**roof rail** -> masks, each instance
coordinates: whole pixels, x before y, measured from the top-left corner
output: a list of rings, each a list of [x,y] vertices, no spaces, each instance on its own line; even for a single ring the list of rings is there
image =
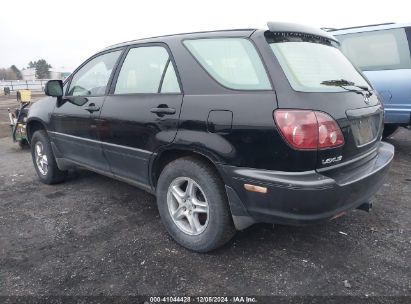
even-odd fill
[[[351,29],[367,27],[374,26],[387,25],[391,25],[396,23],[394,22],[389,22],[387,23],[373,24],[367,25],[357,26],[341,28],[329,28],[325,27],[320,29],[322,29],[329,32],[333,31],[342,30]]]

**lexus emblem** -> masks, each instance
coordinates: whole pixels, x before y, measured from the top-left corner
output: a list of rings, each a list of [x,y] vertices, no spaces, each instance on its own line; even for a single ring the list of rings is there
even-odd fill
[[[369,97],[366,95],[364,95],[364,102],[367,104],[371,103],[370,102]]]

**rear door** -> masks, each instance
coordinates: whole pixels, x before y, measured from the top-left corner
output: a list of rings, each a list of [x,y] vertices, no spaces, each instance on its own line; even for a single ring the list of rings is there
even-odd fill
[[[379,93],[384,104],[385,112],[385,123],[406,124],[410,123],[411,103],[411,61],[410,52],[411,32],[411,28],[396,28],[390,29],[348,34],[336,36],[341,41],[341,49],[348,58],[363,71],[374,87]]]
[[[73,75],[70,82],[62,103],[57,105],[51,117],[52,130],[51,134],[54,143],[63,157],[81,164],[103,171],[109,171],[108,165],[102,151],[98,136],[97,128],[98,120],[105,96],[108,91],[108,84],[113,72],[113,70],[121,54],[121,50],[114,50],[97,55],[85,62]]]
[[[116,74],[111,90],[105,101],[100,117],[100,125],[99,132],[105,154],[113,174],[121,178],[128,179],[143,185],[148,185],[148,166],[151,155],[162,145],[172,142],[177,132],[178,120],[183,96],[172,57],[165,44],[143,44],[129,47]]]

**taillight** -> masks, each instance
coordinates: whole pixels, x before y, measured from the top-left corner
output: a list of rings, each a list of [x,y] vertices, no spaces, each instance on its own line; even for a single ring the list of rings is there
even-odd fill
[[[318,125],[318,148],[321,149],[331,148],[340,146],[344,144],[344,138],[340,128],[334,119],[327,114],[320,112],[316,111],[315,114],[317,119]]]
[[[344,144],[344,138],[338,125],[334,119],[327,114],[318,111],[296,110],[276,110],[274,113],[274,119],[281,133],[286,140],[293,148],[301,150],[311,150],[332,148],[340,146]]]
[[[318,127],[317,120],[313,111],[293,110],[288,111],[286,110],[278,110],[274,112],[274,117],[277,124],[282,134],[290,145],[297,149],[317,149],[318,145]]]

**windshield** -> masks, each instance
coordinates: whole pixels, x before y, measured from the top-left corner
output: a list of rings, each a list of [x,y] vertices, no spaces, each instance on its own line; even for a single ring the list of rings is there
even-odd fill
[[[329,41],[308,36],[301,36],[280,34],[271,36],[267,38],[270,46],[284,71],[289,82],[294,90],[305,92],[340,92],[347,91],[347,88],[352,89],[363,87],[370,88],[368,83],[345,56],[334,46]],[[346,85],[341,86],[341,82],[335,80],[342,80],[346,81]]]

